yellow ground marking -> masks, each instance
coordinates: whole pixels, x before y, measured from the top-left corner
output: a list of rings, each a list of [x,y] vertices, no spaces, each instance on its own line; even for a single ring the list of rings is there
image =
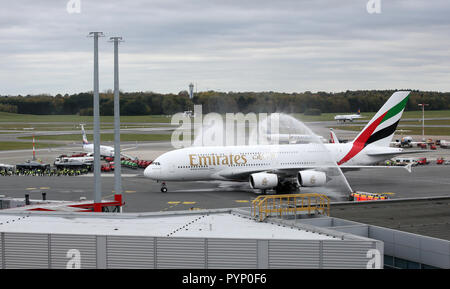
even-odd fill
[[[36,190],[38,188],[29,187],[31,188],[26,188],[26,190]]]
[[[123,192],[127,193],[136,193],[136,191],[130,190],[127,190]],[[112,190],[112,193],[115,193],[115,190]]]
[[[42,190],[50,189],[50,187],[40,187],[41,191]]]
[[[242,203],[247,203],[250,201],[248,200],[235,200],[235,202]]]
[[[196,202],[184,202],[181,204],[196,204]]]
[[[167,203],[171,205],[170,206],[160,211],[162,212],[170,209],[177,206],[179,203],[180,205],[180,202],[174,201],[170,202]]]

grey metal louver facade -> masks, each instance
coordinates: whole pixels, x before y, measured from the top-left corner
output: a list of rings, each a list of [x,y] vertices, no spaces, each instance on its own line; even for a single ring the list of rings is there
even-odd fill
[[[319,240],[273,240],[251,239],[198,238],[120,236],[77,235],[20,233],[1,233],[0,252],[1,267],[6,269],[15,268],[79,268],[83,269],[96,268],[125,268],[141,269],[163,268],[212,269],[221,268],[244,269],[285,268],[366,268],[368,260],[366,256],[368,250],[382,247],[382,243],[371,240],[364,241],[346,240],[325,241]]]
[[[254,269],[258,268],[257,263],[257,241],[249,239],[208,239],[208,268],[213,269],[239,269],[243,268]]]
[[[4,257],[6,268],[11,269],[41,269],[49,267],[48,236],[47,234],[38,234],[16,233],[6,233],[3,235],[4,249]]]
[[[133,269],[146,268],[151,269],[155,268],[155,258],[154,237],[143,237],[111,236],[107,236],[107,267],[114,269],[122,268],[123,269]]]
[[[84,269],[90,269],[97,268],[96,238],[96,236],[88,235],[70,235],[50,234],[51,246],[51,269],[65,269],[71,264],[70,260],[74,258],[74,256],[70,254],[70,250],[78,250],[80,259],[80,267]]]
[[[205,251],[204,246],[205,242],[203,238],[157,238],[157,246],[156,250],[157,254],[157,260],[156,264],[158,269],[181,268],[185,268],[200,269],[205,268]]]
[[[366,242],[362,241],[322,241],[323,267],[321,268],[330,269],[340,269],[363,268],[367,265],[368,261],[366,255],[369,250],[375,248],[375,243]]]
[[[290,268],[307,268],[316,269],[320,268],[320,241],[309,241],[287,240],[281,241],[278,240],[274,241],[269,241],[269,248],[268,252],[269,256],[269,269]]]
[[[0,268],[3,269],[4,269],[4,244],[3,246],[4,240],[4,236],[3,238],[4,233],[0,233]]]

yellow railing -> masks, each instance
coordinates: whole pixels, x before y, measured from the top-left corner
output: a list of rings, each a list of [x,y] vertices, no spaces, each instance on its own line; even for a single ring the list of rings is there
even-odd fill
[[[273,195],[267,195],[259,196],[254,200],[252,202],[251,213],[254,218],[263,221],[268,216],[275,214],[281,216],[289,214],[297,214],[297,212],[306,212],[309,214],[317,214],[317,213],[329,215],[329,199],[326,195],[314,193],[310,193],[306,194],[295,194]]]

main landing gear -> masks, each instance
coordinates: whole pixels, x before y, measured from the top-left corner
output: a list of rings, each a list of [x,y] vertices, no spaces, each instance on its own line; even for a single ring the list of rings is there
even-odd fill
[[[162,193],[166,193],[168,190],[166,186],[166,183],[164,182],[162,182],[161,187],[161,191]]]

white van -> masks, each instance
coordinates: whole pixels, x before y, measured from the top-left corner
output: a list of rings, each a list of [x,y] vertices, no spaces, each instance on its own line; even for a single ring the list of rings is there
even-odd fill
[[[413,166],[417,165],[417,160],[416,158],[408,157],[398,157],[391,160],[396,164],[394,165],[402,166],[407,165],[412,163]]]

